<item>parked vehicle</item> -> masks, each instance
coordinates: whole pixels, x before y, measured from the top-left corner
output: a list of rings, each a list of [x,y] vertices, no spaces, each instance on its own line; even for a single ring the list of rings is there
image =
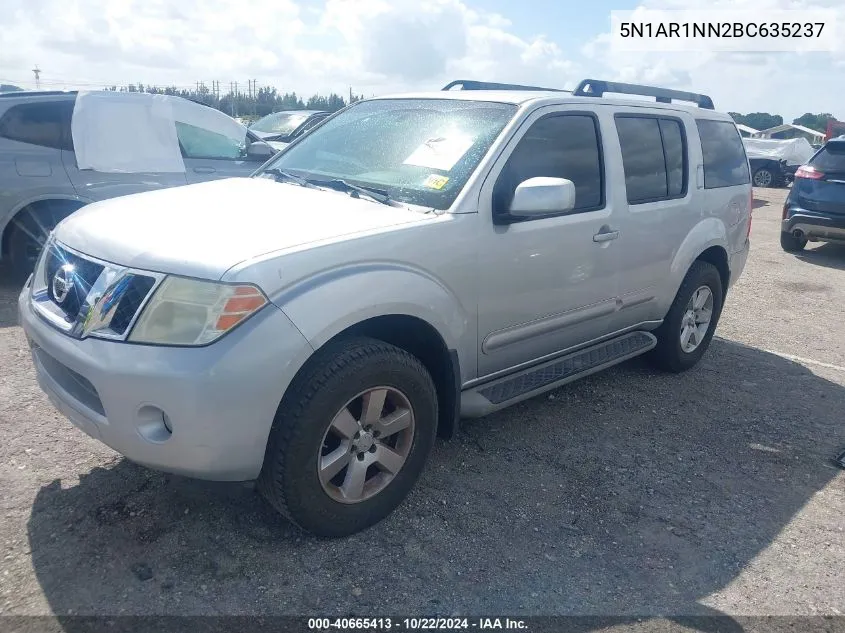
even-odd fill
[[[95,92],[5,92],[0,97],[0,255],[8,260],[17,278],[24,279],[31,271],[49,231],[63,218],[87,203],[127,194],[234,176],[248,176],[275,151],[229,116],[212,108],[177,97],[139,93]]]
[[[795,181],[784,205],[780,240],[782,248],[790,253],[804,249],[808,241],[845,242],[845,135],[827,141],[795,175]]]
[[[276,111],[258,120],[250,126],[250,130],[265,141],[270,141],[276,149],[280,149],[312,129],[332,113],[324,111],[310,110]]]
[[[452,436],[460,418],[485,415],[646,352],[664,371],[681,372],[695,366],[709,345],[730,285],[740,276],[748,256],[752,194],[748,161],[736,125],[704,95],[586,79],[573,94],[463,82],[477,89],[375,98],[355,103],[299,139],[247,179],[232,179],[122,197],[90,205],[60,223],[19,300],[20,319],[30,343],[39,383],[60,411],[81,429],[138,463],[162,470],[213,480],[253,480],[273,506],[307,531],[328,536],[348,535],[380,521],[397,507],[418,479],[437,435]],[[606,92],[651,95],[656,102],[603,98]]]
[[[784,187],[791,183],[798,167],[806,162],[813,153],[813,148],[807,139],[800,137],[793,139],[768,139],[744,138],[743,140],[750,163],[752,175],[752,182],[754,186],[763,188],[774,187]]]

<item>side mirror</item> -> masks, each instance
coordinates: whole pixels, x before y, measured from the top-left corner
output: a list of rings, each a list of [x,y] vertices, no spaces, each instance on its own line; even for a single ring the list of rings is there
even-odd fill
[[[262,141],[251,142],[248,146],[246,154],[248,159],[258,161],[265,161],[275,155],[276,150],[268,144]]]
[[[517,186],[509,210],[512,215],[525,216],[539,216],[570,211],[574,208],[576,195],[575,186],[571,180],[561,178],[545,177],[535,177],[524,181]]]

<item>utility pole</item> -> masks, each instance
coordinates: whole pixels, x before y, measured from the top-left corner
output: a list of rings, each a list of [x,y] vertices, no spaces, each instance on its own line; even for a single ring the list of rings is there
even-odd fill
[[[253,99],[252,103],[253,107],[253,117],[257,116],[257,88],[256,84],[257,80],[253,78],[252,83],[252,87]]]
[[[235,85],[235,91],[234,108],[235,112],[233,116],[237,116],[238,114],[238,100],[239,96],[238,87],[238,83],[236,80]]]
[[[40,77],[41,71],[36,64],[34,69],[32,71],[34,74],[36,86],[36,90],[40,90]]]

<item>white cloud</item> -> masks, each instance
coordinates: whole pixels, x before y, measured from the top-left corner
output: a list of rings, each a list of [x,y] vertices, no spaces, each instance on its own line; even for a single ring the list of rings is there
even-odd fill
[[[364,94],[397,90],[436,88],[456,77],[527,82],[566,74],[574,68],[557,45],[541,37],[526,39],[514,35],[508,18],[471,7],[460,0],[327,0],[321,9],[300,7],[295,0],[255,0],[247,5],[235,0],[6,0],[4,26],[0,34],[0,81],[12,79],[31,87],[33,65],[40,64],[44,88],[139,82],[150,84],[190,86],[199,81],[219,80],[226,91],[229,81],[255,79],[261,84],[305,93],[344,90],[350,85]]]

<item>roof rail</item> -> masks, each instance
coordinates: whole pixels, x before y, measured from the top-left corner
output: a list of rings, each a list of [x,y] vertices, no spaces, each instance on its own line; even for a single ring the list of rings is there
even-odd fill
[[[602,80],[586,79],[580,82],[572,94],[576,96],[602,97],[606,92],[622,94],[626,94],[655,97],[658,103],[670,103],[674,100],[688,101],[696,104],[700,108],[714,110],[714,105],[712,99],[706,95],[695,93],[626,83],[612,82]]]
[[[471,80],[455,80],[445,86],[441,91],[448,91],[457,86],[461,86],[461,90],[503,90],[526,91],[542,91],[565,92],[572,92],[567,90],[512,84],[486,82]]]
[[[0,92],[0,98],[5,97],[20,97],[43,96],[72,95],[78,92],[74,90],[70,91],[54,90],[35,91],[19,90],[17,91],[4,91]]]

